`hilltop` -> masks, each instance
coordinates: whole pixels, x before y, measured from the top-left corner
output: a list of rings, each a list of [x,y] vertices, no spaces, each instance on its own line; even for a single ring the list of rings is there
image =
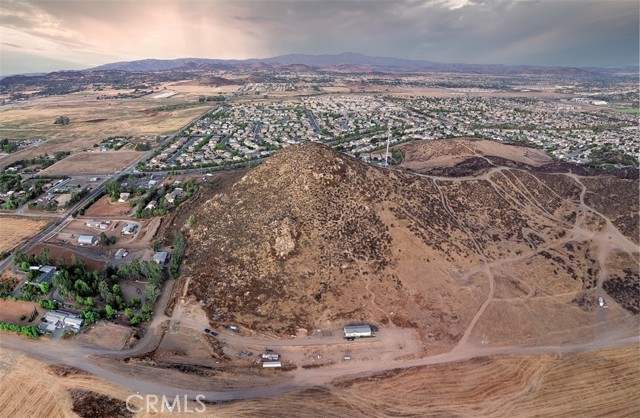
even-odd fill
[[[619,325],[637,326],[639,276],[638,271],[638,181],[607,176],[581,177],[571,174],[537,172],[495,164],[475,177],[436,177],[370,166],[318,144],[309,143],[286,148],[194,211],[195,225],[184,227],[190,243],[178,290],[202,306],[214,323],[235,323],[261,332],[288,335],[319,328],[335,328],[352,321],[368,321],[373,324],[416,328],[430,351],[442,351],[464,341],[476,344],[557,343],[570,340],[587,340],[600,330],[602,319],[597,307],[597,297],[604,294],[609,302],[606,323],[614,329]],[[449,141],[453,154],[460,143]]]

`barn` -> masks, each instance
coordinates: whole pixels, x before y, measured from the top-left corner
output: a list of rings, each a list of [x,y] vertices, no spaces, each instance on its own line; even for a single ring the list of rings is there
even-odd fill
[[[95,245],[99,242],[98,241],[95,236],[89,235],[79,235],[77,240],[78,244],[83,245]]]
[[[350,325],[344,327],[344,338],[351,340],[358,338],[373,337],[374,333],[370,325],[362,324],[364,325]]]

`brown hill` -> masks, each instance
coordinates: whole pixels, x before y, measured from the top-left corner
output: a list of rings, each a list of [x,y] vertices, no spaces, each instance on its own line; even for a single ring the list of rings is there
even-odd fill
[[[352,321],[367,321],[380,325],[416,327],[430,351],[443,351],[460,341],[480,344],[553,343],[588,339],[601,330],[602,318],[596,300],[603,294],[609,303],[605,321],[611,329],[623,324],[637,326],[638,292],[638,181],[612,177],[583,178],[570,174],[533,173],[522,169],[494,167],[474,178],[443,178],[376,168],[317,144],[302,144],[285,149],[197,209],[194,226],[184,226],[190,240],[179,292],[196,298],[215,322],[233,322],[266,333],[295,334],[301,329],[337,327]]]

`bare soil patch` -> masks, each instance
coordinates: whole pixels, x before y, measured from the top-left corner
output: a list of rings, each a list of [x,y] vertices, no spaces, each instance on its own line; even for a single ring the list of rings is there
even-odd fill
[[[100,321],[94,325],[87,331],[79,335],[77,339],[82,342],[108,349],[119,350],[123,349],[132,332],[132,329],[128,327],[104,321]]]
[[[490,157],[496,157],[535,167],[553,161],[542,151],[527,147],[510,145],[493,141],[468,138],[459,138],[431,141],[416,141],[398,146],[403,153],[403,160],[402,167],[418,171],[428,168],[437,167],[451,167],[473,157],[485,158]],[[490,158],[486,164],[492,165]]]
[[[96,174],[109,174],[124,168],[137,158],[144,154],[143,152],[127,151],[118,151],[114,152],[89,152],[74,154],[55,164],[42,171],[40,175],[73,175]]]
[[[0,321],[3,322],[14,323],[22,325],[35,325],[39,324],[39,318],[47,311],[34,302],[4,300],[0,298]],[[38,310],[39,314],[33,322],[29,324],[28,319],[34,309]],[[25,315],[27,319],[21,320],[20,318]]]
[[[0,216],[0,251],[9,251],[37,233],[49,224],[50,220],[22,217],[4,216]]]
[[[128,202],[120,202],[111,200],[110,196],[105,195],[88,208],[85,213],[85,217],[119,217],[128,215],[132,210]]]
[[[27,253],[37,255],[40,253],[41,249],[45,247],[49,249],[51,259],[55,262],[60,257],[64,258],[65,264],[71,264],[73,256],[81,260],[86,264],[89,269],[100,270],[104,268],[104,262],[92,259],[82,255],[69,249],[53,245],[42,244],[38,244]]]

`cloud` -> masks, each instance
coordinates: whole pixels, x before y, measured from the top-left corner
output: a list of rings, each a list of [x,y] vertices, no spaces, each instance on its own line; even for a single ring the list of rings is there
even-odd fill
[[[638,61],[638,18],[640,6],[637,1],[578,0],[409,0],[371,1],[359,0],[337,1],[278,0],[274,1],[188,0],[135,1],[83,0],[19,1],[3,0],[0,18],[3,50],[23,50],[46,58],[94,65],[110,61],[150,58],[204,57],[219,58],[257,58],[290,53],[337,53],[347,51],[447,62],[565,65],[620,65]]]

